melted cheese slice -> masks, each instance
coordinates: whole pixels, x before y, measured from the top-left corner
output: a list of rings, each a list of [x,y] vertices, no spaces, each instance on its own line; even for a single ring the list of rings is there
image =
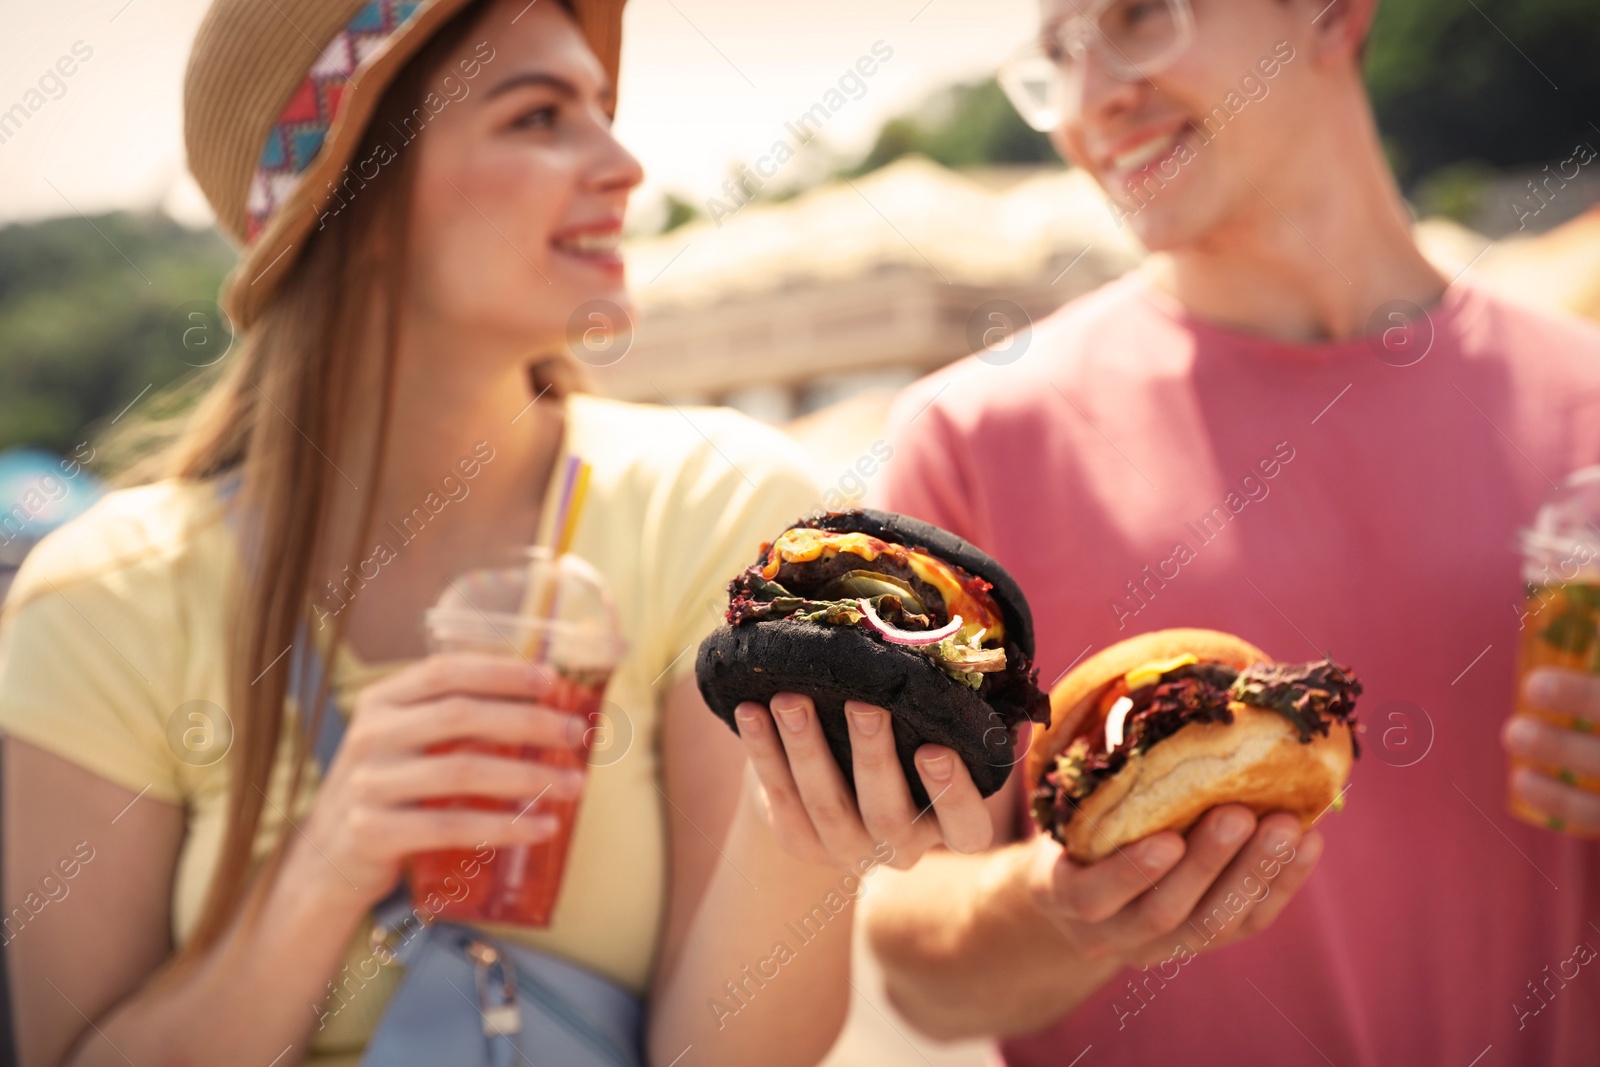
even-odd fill
[[[775,580],[781,563],[802,563],[845,552],[870,562],[885,554],[905,565],[919,578],[941,593],[947,616],[960,615],[964,621],[962,631],[965,636],[982,629],[985,641],[1004,642],[1003,624],[991,598],[985,595],[980,599],[965,588],[951,566],[922,550],[888,542],[865,533],[824,531],[807,527],[796,527],[784,532],[772,545],[761,574],[769,580]]]
[[[1170,659],[1146,664],[1127,673],[1124,677],[1125,684],[1130,692],[1144,686],[1156,683],[1163,674],[1183,666],[1200,662],[1194,654],[1183,654]]]

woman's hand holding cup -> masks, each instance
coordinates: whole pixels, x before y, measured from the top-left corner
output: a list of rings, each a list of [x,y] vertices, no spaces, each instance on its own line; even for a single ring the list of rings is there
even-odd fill
[[[405,856],[428,850],[526,845],[547,840],[558,831],[555,817],[526,810],[537,797],[575,798],[582,789],[583,772],[522,757],[467,750],[429,754],[437,746],[458,741],[584,751],[587,720],[539,704],[555,680],[549,671],[515,657],[474,653],[446,653],[431,656],[361,690],[345,737],[298,835],[312,851],[300,857],[304,872],[320,871],[321,884],[363,910],[383,899],[397,882]],[[421,807],[421,802],[465,794],[516,803],[516,811]]]

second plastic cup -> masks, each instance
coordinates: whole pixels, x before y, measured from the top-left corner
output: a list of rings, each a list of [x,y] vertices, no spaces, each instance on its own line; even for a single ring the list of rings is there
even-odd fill
[[[539,704],[573,717],[573,733],[588,738],[598,721],[606,686],[625,649],[609,594],[597,572],[580,558],[531,548],[520,565],[472,571],[452,581],[441,599],[424,614],[431,648],[436,652],[470,652],[515,656],[547,669],[551,687]],[[483,850],[444,850],[413,855],[408,863],[414,901],[441,918],[548,927],[557,902],[579,801],[541,797],[509,802],[491,798],[466,796],[429,801],[424,806],[506,811],[514,819],[549,813],[559,820],[555,836],[539,844]],[[463,740],[436,745],[429,752],[472,751],[537,760],[554,767],[587,769],[586,755],[567,747],[524,746]]]
[[[1548,667],[1600,674],[1600,466],[1577,471],[1547,500],[1522,538],[1526,595],[1521,620],[1523,630],[1517,677],[1517,714],[1531,716],[1561,728],[1593,733],[1597,724],[1583,718],[1558,713],[1529,704],[1521,694],[1525,678],[1533,669]],[[1510,763],[1513,775],[1519,767],[1527,767],[1581,789],[1600,794],[1600,779],[1551,764],[1514,757]],[[1511,813],[1520,819],[1544,828],[1572,832],[1557,816],[1535,810],[1513,795],[1508,802]]]

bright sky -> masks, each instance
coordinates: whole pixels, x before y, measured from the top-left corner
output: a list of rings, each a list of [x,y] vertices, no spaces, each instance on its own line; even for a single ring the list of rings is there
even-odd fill
[[[700,204],[717,192],[734,162],[753,162],[785,135],[784,125],[817,104],[864,55],[893,53],[828,121],[827,139],[846,151],[863,151],[883,120],[914,105],[939,86],[984,76],[1031,32],[1037,0],[631,0],[626,18],[618,133],[650,173],[640,204],[670,189]],[[44,105],[0,147],[0,221],[163,204],[180,217],[202,222],[208,210],[184,170],[181,130],[181,79],[190,43],[207,0],[0,0],[0,114],[23,100],[61,57],[88,54],[71,77],[49,84]],[[804,161],[798,158],[773,179],[782,185]]]

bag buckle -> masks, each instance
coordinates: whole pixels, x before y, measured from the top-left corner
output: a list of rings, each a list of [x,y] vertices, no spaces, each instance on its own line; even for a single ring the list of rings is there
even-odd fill
[[[375,920],[368,933],[368,951],[382,966],[399,966],[398,952],[402,944],[413,936],[423,926],[431,925],[431,918],[424,918],[420,923],[412,914],[407,914],[395,924]]]
[[[512,960],[486,941],[475,939],[466,944],[466,953],[474,964],[475,982],[484,1035],[490,1037],[517,1034],[521,1024],[514,965]],[[497,998],[491,986],[491,971],[498,966],[500,976]]]

